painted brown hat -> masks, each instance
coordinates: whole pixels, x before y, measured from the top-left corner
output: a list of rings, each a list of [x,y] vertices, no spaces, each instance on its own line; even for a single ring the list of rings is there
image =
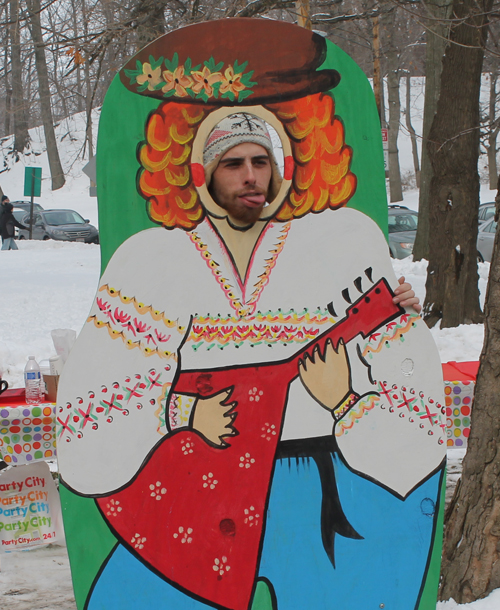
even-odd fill
[[[323,37],[305,29],[288,23],[263,19],[226,19],[197,24],[176,30],[157,39],[138,52],[120,71],[121,82],[131,91],[162,100],[229,106],[243,102],[247,105],[279,102],[330,90],[340,82],[340,74],[334,69],[320,70],[326,56],[326,43]]]

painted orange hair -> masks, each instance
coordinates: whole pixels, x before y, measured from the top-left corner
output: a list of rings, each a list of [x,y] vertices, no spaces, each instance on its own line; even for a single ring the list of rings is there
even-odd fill
[[[213,108],[206,106],[201,107],[191,104],[163,103],[149,116],[146,126],[146,142],[139,148],[139,160],[143,169],[140,173],[138,184],[139,192],[148,202],[148,213],[152,220],[169,228],[179,227],[188,230],[192,229],[204,218],[204,211],[192,179],[190,164],[192,143],[200,124]]]
[[[291,141],[294,160],[296,166],[289,195],[277,213],[276,219],[282,221],[301,217],[310,212],[318,213],[328,208],[337,209],[345,205],[355,192],[356,186],[356,177],[349,171],[352,157],[352,149],[344,143],[344,130],[342,122],[334,115],[334,102],[331,96],[324,94],[317,94],[268,107],[282,122]]]
[[[344,144],[344,130],[341,122],[334,114],[334,101],[329,95],[317,94],[296,100],[268,106],[283,124],[291,143],[295,169],[290,190],[276,216],[276,220],[283,221],[301,217],[310,212],[317,213],[329,208],[336,209],[346,204],[356,190],[356,177],[350,171],[352,149]],[[203,119],[212,111],[213,107],[165,102],[149,116],[146,126],[146,142],[139,148],[139,158],[142,168],[139,175],[139,191],[148,202],[148,211],[152,220],[169,228],[193,229],[203,218],[205,213],[193,181],[192,170],[190,165],[192,142]]]

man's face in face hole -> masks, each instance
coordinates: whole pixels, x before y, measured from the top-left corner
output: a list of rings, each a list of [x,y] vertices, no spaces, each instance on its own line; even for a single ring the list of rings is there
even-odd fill
[[[216,203],[227,211],[230,217],[244,225],[253,225],[259,218],[267,198],[272,174],[271,163],[267,150],[258,144],[248,142],[240,144],[230,149],[224,154],[212,176],[209,190]]]

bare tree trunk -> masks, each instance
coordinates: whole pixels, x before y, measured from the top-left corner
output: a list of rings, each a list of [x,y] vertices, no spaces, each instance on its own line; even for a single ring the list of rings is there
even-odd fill
[[[86,137],[85,142],[88,149],[88,153],[89,159],[94,156],[93,149],[92,114],[92,103],[93,91],[90,76],[90,68],[89,63],[87,60],[84,65],[84,70],[86,94],[85,98],[86,104]],[[88,37],[88,26],[87,9],[85,0],[81,0],[84,34],[84,40],[87,41]]]
[[[23,152],[30,142],[28,130],[26,114],[26,103],[23,95],[21,51],[20,38],[19,5],[19,0],[10,0],[10,16],[11,24],[10,28],[11,48],[11,61],[12,69],[11,73],[12,91],[12,102],[14,130],[14,151],[19,152]]]
[[[77,96],[76,94],[77,113],[84,111],[83,99],[83,95],[82,93],[83,89],[81,79],[81,67],[79,63],[75,62],[76,80],[77,80],[76,89]],[[79,30],[77,2],[75,0],[71,0],[72,12],[72,25],[73,33],[75,40],[78,36]],[[77,50],[81,53],[81,49],[77,45]],[[105,2],[106,6],[107,6],[108,2]]]
[[[310,14],[310,4],[309,0],[295,0],[296,8],[298,15],[298,20],[297,22],[299,26],[311,30],[312,28]]]
[[[138,48],[141,48],[159,36],[166,32],[165,10],[166,0],[136,0],[135,6],[132,15],[137,24],[137,34]]]
[[[490,73],[489,111],[488,140],[487,152],[488,162],[489,185],[492,190],[497,187],[498,179],[497,158],[496,160],[497,150],[497,138],[499,131],[498,121],[496,118],[496,105],[497,97],[496,86],[498,78],[498,68]]]
[[[450,327],[465,323],[475,323],[483,321],[479,301],[476,243],[479,197],[479,177],[477,167],[479,151],[479,96],[484,48],[487,35],[487,17],[492,5],[492,0],[454,0],[453,11],[456,20],[450,29],[450,40],[445,53],[441,78],[441,90],[436,113],[429,135],[428,151],[433,171],[430,188],[430,222],[434,236],[429,245],[429,261],[424,308],[426,322],[431,327],[441,319],[441,328]]]
[[[56,190],[62,187],[65,183],[65,177],[62,168],[58,151],[54,128],[54,124],[51,105],[51,95],[49,85],[49,80],[45,54],[45,47],[42,35],[40,15],[40,0],[27,0],[27,5],[30,17],[30,26],[35,52],[35,60],[38,78],[42,120],[43,124],[52,181],[52,190]]]
[[[447,522],[443,552],[442,577],[440,597],[443,601],[452,597],[461,605],[486,596],[493,590],[500,587],[500,395],[499,381],[500,361],[500,251],[499,234],[497,230],[491,263],[485,305],[485,336],[478,374],[471,420],[471,432],[463,465],[462,477],[447,512]],[[496,198],[497,220],[500,206],[500,191]]]
[[[409,73],[406,73],[406,125],[410,135],[411,141],[413,162],[417,188],[420,188],[420,171],[416,132],[412,124],[411,117],[411,78]]]
[[[389,155],[389,173],[390,199],[391,203],[398,202],[403,200],[399,160],[399,155],[397,143],[398,137],[401,110],[399,92],[400,77],[399,66],[399,57],[394,40],[396,9],[391,9],[384,20],[384,27],[386,36],[387,46],[385,53],[388,68],[387,81],[389,116],[388,133]]]
[[[5,88],[5,106],[4,129],[5,136],[11,133],[11,115],[12,95],[12,91],[9,80],[9,29],[4,27],[4,62]],[[8,20],[8,12],[6,7],[6,17]]]
[[[103,64],[103,75],[104,85],[106,89],[109,85],[119,67],[120,67],[115,46],[112,42],[107,47],[104,55]],[[102,7],[107,29],[112,30],[115,24],[115,19],[119,18],[115,14],[111,5],[111,0],[103,0]]]
[[[381,72],[380,29],[379,17],[377,14],[373,19],[372,37],[373,45],[373,86],[376,103],[381,125],[382,128],[384,125],[383,89],[383,84]]]
[[[59,116],[63,118],[70,116],[71,113],[67,105],[68,95],[67,90],[63,85],[58,77],[59,67],[59,55],[57,51],[57,45],[53,43],[51,48],[53,61],[53,80],[60,106]],[[52,32],[58,31],[54,23],[52,15],[49,11],[48,14],[48,20],[49,26]],[[54,103],[54,107],[58,107],[56,103]]]
[[[426,77],[421,155],[420,189],[419,194],[419,219],[417,233],[413,251],[414,260],[429,259],[429,192],[432,170],[427,148],[430,128],[436,112],[440,89],[442,66],[442,60],[445,50],[449,27],[447,20],[451,12],[452,0],[428,0],[425,7],[436,18],[428,21],[428,28],[426,32],[426,62],[425,73]]]
[[[7,135],[11,133],[11,123],[12,101],[12,90],[10,87],[6,89],[5,108],[4,133]]]
[[[32,75],[34,71],[33,68],[33,53],[30,52],[26,58],[25,58],[23,63],[24,73],[29,74],[27,75]],[[32,88],[33,78],[31,77],[26,79],[26,85],[24,91],[24,95],[25,99],[30,101],[33,99],[32,92]]]

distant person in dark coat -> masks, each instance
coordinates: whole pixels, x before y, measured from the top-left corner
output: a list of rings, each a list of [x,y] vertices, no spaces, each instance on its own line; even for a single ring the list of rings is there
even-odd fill
[[[3,194],[0,200],[0,218],[2,217],[5,210],[6,209],[6,205],[10,203],[8,196],[4,195]]]
[[[12,212],[14,206],[9,202],[2,206],[4,210],[0,217],[0,234],[2,238],[2,246],[1,250],[19,250],[14,239],[14,227],[16,226],[21,229],[28,229],[16,220]]]

